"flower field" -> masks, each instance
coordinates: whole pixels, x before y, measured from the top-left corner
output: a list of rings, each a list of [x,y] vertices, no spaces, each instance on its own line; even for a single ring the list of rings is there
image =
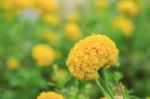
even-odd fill
[[[150,0],[0,0],[0,73],[1,71],[0,80],[0,99],[150,99],[150,20]]]

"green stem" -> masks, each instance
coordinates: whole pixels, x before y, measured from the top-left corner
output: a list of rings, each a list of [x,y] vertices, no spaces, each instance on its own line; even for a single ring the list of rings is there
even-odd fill
[[[112,91],[111,89],[110,91],[110,88],[108,84],[108,80],[105,69],[103,72],[105,84],[109,94],[110,95],[112,99],[114,99],[114,97]]]
[[[105,91],[105,90],[97,78],[96,81],[96,82],[103,94],[103,95],[108,96],[110,95]]]

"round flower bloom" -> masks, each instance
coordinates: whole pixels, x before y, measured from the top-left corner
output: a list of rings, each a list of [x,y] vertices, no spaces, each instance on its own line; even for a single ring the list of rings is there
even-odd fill
[[[115,18],[113,22],[113,26],[123,32],[125,37],[130,38],[133,34],[134,29],[134,25],[133,22],[128,19],[124,17],[118,17],[116,18]]]
[[[117,10],[122,13],[126,13],[132,16],[134,16],[138,14],[139,12],[139,8],[138,4],[134,1],[130,0],[122,0],[124,1],[120,1],[117,6]]]
[[[65,28],[65,30],[67,34],[66,34],[69,39],[74,40],[78,40],[80,38],[81,32],[79,26],[75,23],[74,23],[71,22],[67,24]]]
[[[55,57],[55,53],[54,50],[47,45],[43,44],[39,44],[35,46],[34,46],[32,50],[32,55],[35,60],[36,60],[38,65],[41,66],[46,66],[50,64],[54,61]]]
[[[60,94],[59,94],[55,92],[50,91],[46,92],[42,92],[38,97],[37,95],[37,99],[64,99],[64,97]]]
[[[90,36],[85,38],[85,39],[79,41],[73,48],[70,52],[68,56],[67,62],[66,62],[69,69],[72,74],[79,79],[91,80],[96,78],[98,75],[98,70],[103,67],[109,66],[116,63],[118,58],[118,54],[119,52],[115,44],[111,39],[106,36],[102,35],[96,35],[94,34]]]
[[[13,57],[12,57],[8,58],[8,60],[6,62],[8,69],[14,70],[19,68],[20,66],[20,62],[17,58]]]

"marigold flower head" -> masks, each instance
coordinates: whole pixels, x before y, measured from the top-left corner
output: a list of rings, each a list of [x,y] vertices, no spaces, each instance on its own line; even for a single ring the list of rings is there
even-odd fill
[[[37,95],[37,99],[64,99],[64,97],[62,95],[52,91],[47,91],[49,92],[42,92],[38,97]]]
[[[8,60],[6,62],[8,69],[14,70],[19,68],[20,66],[20,62],[17,58],[13,57],[12,57],[8,58]]]
[[[102,35],[98,35],[92,34],[94,35],[89,36],[84,39],[79,41],[73,48],[70,52],[68,56],[67,62],[66,62],[69,69],[72,74],[79,79],[83,79],[88,80],[94,79],[96,78],[98,73],[97,73],[100,68],[104,67],[109,66],[116,63],[118,58],[118,50],[115,44],[109,37]]]
[[[113,22],[113,26],[123,32],[125,37],[130,38],[133,34],[134,29],[134,25],[133,22],[128,19],[124,17],[123,17],[119,16],[121,17],[116,17]]]
[[[117,10],[121,13],[125,13],[130,15],[133,16],[137,15],[139,12],[139,7],[137,3],[135,1],[131,0],[122,0],[124,1],[120,1],[117,6]]]
[[[36,60],[38,65],[41,66],[45,66],[49,65],[54,61],[55,57],[54,50],[47,45],[43,44],[37,44],[39,45],[35,45],[32,50],[32,57]]]
[[[70,22],[70,23],[67,24],[65,28],[66,33],[68,38],[72,40],[78,40],[80,38],[81,34],[80,28],[79,28],[78,24]]]

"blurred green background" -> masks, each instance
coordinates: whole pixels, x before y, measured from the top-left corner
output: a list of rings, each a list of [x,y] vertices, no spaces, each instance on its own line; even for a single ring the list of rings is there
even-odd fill
[[[66,66],[66,59],[68,54],[70,50],[77,41],[93,33],[106,35],[110,37],[116,44],[120,51],[118,64],[108,70],[113,74],[108,75],[117,85],[120,81],[124,84],[130,93],[131,91],[133,95],[140,97],[140,99],[150,96],[150,24],[150,0],[0,0],[0,74],[0,99],[34,99],[43,91],[53,90],[61,93],[68,99],[98,99],[102,96],[95,85],[94,81],[80,81],[73,77],[69,72]],[[51,48],[54,53],[51,57],[47,55],[43,59],[39,56],[46,53],[39,49],[38,55],[33,55],[34,51],[33,48],[40,44],[43,44]],[[53,60],[45,65],[45,61],[42,65],[37,63],[41,60],[46,60],[47,58]]]

